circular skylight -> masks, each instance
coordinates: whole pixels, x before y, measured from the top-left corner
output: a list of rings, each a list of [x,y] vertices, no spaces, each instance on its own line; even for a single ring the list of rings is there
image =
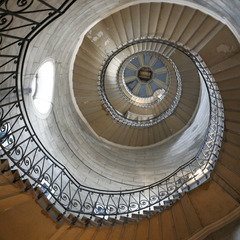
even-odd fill
[[[179,102],[181,94],[181,77],[177,68],[171,59],[166,56],[154,51],[143,51],[134,53],[126,57],[129,53],[133,43],[128,46],[124,46],[112,54],[107,60],[102,68],[102,71],[99,80],[99,92],[105,110],[110,113],[111,117],[115,120],[125,125],[136,127],[148,127],[157,124],[172,114],[177,106]],[[162,102],[165,97],[169,97],[166,101]],[[135,42],[134,45],[143,44],[141,43]],[[171,94],[167,94],[171,91]]]
[[[123,72],[123,77],[125,85],[129,92],[135,96],[143,98],[147,98],[152,96],[157,90],[161,90],[159,94],[163,94],[168,88],[167,81],[167,68],[164,63],[156,54],[146,53],[141,53],[134,57],[127,63]]]
[[[53,91],[54,83],[54,71],[55,73],[54,65],[52,61],[46,61],[41,65],[36,73],[32,82],[32,99],[34,107],[36,108],[39,113],[44,115],[48,113],[50,111],[52,104]]]

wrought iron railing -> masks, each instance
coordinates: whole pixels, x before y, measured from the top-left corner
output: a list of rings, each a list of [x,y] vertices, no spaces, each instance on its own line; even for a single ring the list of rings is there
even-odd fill
[[[43,192],[50,200],[53,206],[57,207],[64,215],[72,213],[79,217],[86,214],[93,216],[99,215],[103,217],[109,215],[117,217],[122,214],[127,215],[134,212],[140,214],[143,209],[150,209],[155,205],[162,206],[168,202],[180,197],[182,193],[196,186],[209,177],[216,161],[220,150],[224,127],[224,115],[221,97],[218,88],[206,66],[199,56],[194,54],[185,47],[159,39],[158,41],[178,49],[192,59],[205,81],[208,91],[210,106],[210,118],[204,141],[195,157],[180,167],[169,176],[153,184],[137,189],[121,191],[109,191],[91,188],[78,183],[65,167],[50,155],[41,143],[35,133],[28,118],[23,96],[24,90],[22,86],[24,79],[22,75],[26,52],[31,41],[43,28],[66,11],[75,1],[55,1],[54,6],[44,0],[20,0],[13,2],[1,0],[0,5],[0,76],[0,121],[1,133],[0,138],[1,158],[7,158],[10,162],[12,169],[17,168],[20,174],[20,179],[28,178],[34,187],[40,186]]]

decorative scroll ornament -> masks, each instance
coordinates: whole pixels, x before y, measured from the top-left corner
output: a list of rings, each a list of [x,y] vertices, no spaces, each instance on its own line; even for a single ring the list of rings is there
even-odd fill
[[[65,167],[46,150],[36,135],[29,119],[24,100],[21,96],[19,87],[24,80],[19,70],[24,69],[24,65],[28,42],[27,35],[35,33],[36,29],[31,29],[29,32],[19,31],[22,35],[16,36],[17,40],[6,45],[6,53],[1,53],[3,64],[7,65],[9,60],[6,54],[10,53],[8,57],[14,53],[17,57],[16,68],[9,73],[8,68],[2,68],[2,79],[0,83],[1,96],[0,103],[0,131],[1,135],[0,148],[2,159],[9,159],[10,169],[19,169],[20,178],[28,178],[32,185],[40,188],[45,195],[49,194],[49,201],[61,211],[65,214],[71,213],[79,216],[84,214],[96,216],[97,215],[105,217],[107,215],[117,216],[122,214],[127,215],[132,212],[139,213],[144,209],[149,209],[155,206],[165,206],[163,201],[168,200],[180,195],[184,192],[188,191],[207,179],[213,169],[218,157],[223,137],[224,125],[224,115],[223,106],[220,93],[214,79],[205,64],[199,56],[176,44],[159,39],[155,40],[172,47],[182,52],[192,60],[202,77],[208,89],[209,94],[210,114],[208,127],[201,146],[195,157],[187,162],[167,177],[150,185],[137,189],[112,191],[100,189],[95,189],[79,184]],[[74,1],[63,1],[61,7],[57,8],[51,5],[51,1],[46,1],[42,0],[38,2],[38,8],[42,5],[42,10],[48,5],[50,10],[56,15],[54,17],[60,16]],[[7,11],[26,13],[26,10],[34,1],[20,0],[16,2],[12,1],[14,7]],[[43,21],[49,18],[45,16],[38,24],[44,29],[48,24]],[[118,120],[130,125],[136,124],[132,121],[128,121],[122,117]],[[5,27],[8,21],[6,16],[3,16],[0,24]],[[0,0],[0,6],[7,6],[10,1],[6,1]],[[41,13],[41,9],[34,12],[38,17]],[[17,13],[12,21],[19,21]],[[103,101],[107,103],[108,99],[102,94]],[[10,31],[9,36],[12,37],[15,33]],[[109,104],[109,112],[114,111]],[[4,35],[9,34],[0,28]],[[152,124],[152,122],[146,122],[145,125]],[[107,61],[105,68],[109,65]],[[5,88],[13,85],[14,87]],[[35,16],[32,12],[31,16]]]
[[[13,16],[11,15],[4,14],[0,14],[0,30],[3,30],[7,28],[11,24],[13,20]]]
[[[0,5],[4,3],[5,1],[5,8],[9,11],[15,13],[20,13],[25,11],[26,10],[33,4],[34,0],[17,0],[16,4],[12,4],[12,0],[11,3],[11,5],[9,0],[2,0],[2,2],[0,2]]]

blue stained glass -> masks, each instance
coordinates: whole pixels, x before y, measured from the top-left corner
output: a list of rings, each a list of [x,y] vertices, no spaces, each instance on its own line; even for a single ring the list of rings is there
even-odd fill
[[[128,87],[131,91],[137,84],[137,80],[135,80],[127,84]]]
[[[124,72],[124,76],[134,76],[135,75],[135,71],[131,70],[127,68],[126,68]]]
[[[135,58],[131,60],[131,63],[137,67],[137,69],[140,65],[140,64],[137,57],[135,57]]]
[[[152,56],[150,55],[144,55],[144,60],[146,65],[149,65],[150,61]]]
[[[165,73],[161,74],[156,74],[156,78],[159,80],[160,80],[165,83],[166,83],[166,78],[167,74]]]
[[[158,61],[154,64],[153,69],[155,70],[164,66],[163,62],[160,60],[156,60]]]
[[[139,91],[138,96],[142,97],[146,97],[147,96],[146,91],[146,86],[145,85],[141,85],[141,87]]]
[[[153,93],[158,89],[160,89],[159,86],[158,86],[153,82],[151,82],[150,85],[153,92]]]

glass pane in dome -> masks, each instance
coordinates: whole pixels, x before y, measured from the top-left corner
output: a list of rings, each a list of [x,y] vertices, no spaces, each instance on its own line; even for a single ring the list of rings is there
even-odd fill
[[[145,64],[148,65],[149,65],[150,61],[152,56],[150,55],[144,55]]]
[[[164,66],[163,62],[160,60],[156,60],[158,61],[154,64],[153,69],[155,70]]]
[[[137,67],[137,69],[140,65],[140,64],[137,57],[135,57],[135,58],[131,60],[131,63]]]
[[[158,89],[160,88],[153,82],[151,82],[150,85],[153,92],[154,92]]]
[[[147,96],[146,91],[146,86],[145,85],[141,85],[141,87],[139,91],[138,96],[142,97],[146,97]]]
[[[137,84],[137,80],[135,80],[127,84],[128,87],[131,91]]]
[[[124,72],[124,76],[134,76],[135,75],[135,71],[131,70],[127,68],[126,68]]]
[[[156,74],[156,78],[159,80],[160,80],[165,83],[166,81],[167,74],[165,73],[161,74]]]

